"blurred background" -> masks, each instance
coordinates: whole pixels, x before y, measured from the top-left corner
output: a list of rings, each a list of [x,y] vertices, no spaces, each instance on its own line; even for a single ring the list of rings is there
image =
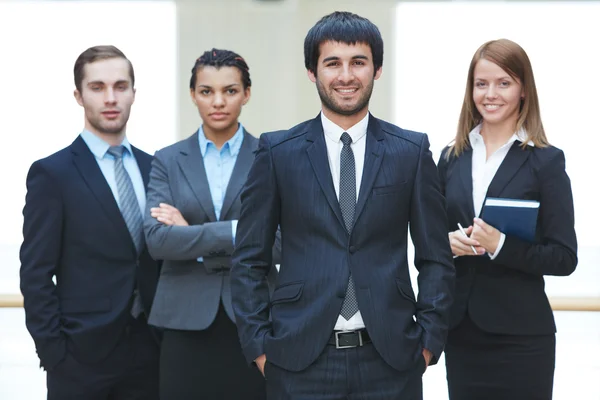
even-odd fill
[[[0,131],[5,144],[0,161],[0,173],[3,188],[0,203],[5,220],[0,234],[0,400],[45,399],[45,373],[40,370],[32,341],[24,325],[24,311],[19,306],[19,257],[26,174],[31,163],[70,144],[83,128],[83,112],[73,98],[73,63],[84,49],[99,44],[113,44],[120,48],[134,64],[137,93],[127,131],[130,142],[150,153],[194,133],[201,121],[189,97],[190,71],[198,55],[213,47],[235,50],[249,62],[253,96],[240,117],[245,127],[256,136],[268,130],[284,129],[317,115],[321,106],[314,86],[305,75],[302,44],[307,31],[320,17],[336,10],[352,11],[370,19],[381,29],[385,44],[383,75],[376,83],[370,109],[373,114],[408,129],[427,132],[436,162],[443,147],[453,139],[464,93],[468,66],[474,51],[486,41],[503,37],[516,41],[527,51],[534,69],[544,124],[550,143],[564,150],[573,188],[580,265],[571,277],[546,279],[547,292],[553,304],[558,327],[555,400],[600,400],[600,234],[597,152],[600,147],[600,130],[595,117],[600,104],[600,56],[597,45],[600,29],[600,1],[463,1],[319,0],[33,1],[0,0]],[[446,400],[444,361],[424,374],[425,400]]]

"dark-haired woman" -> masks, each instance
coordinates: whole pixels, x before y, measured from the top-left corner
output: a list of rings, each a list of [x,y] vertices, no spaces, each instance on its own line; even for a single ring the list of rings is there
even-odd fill
[[[145,231],[149,250],[154,258],[164,260],[149,323],[164,329],[160,363],[160,397],[165,400],[210,399],[262,399],[266,398],[264,380],[258,369],[249,367],[242,354],[231,304],[229,276],[237,222],[241,207],[239,195],[253,160],[258,140],[249,134],[238,120],[242,107],[250,100],[251,84],[248,66],[242,57],[232,51],[211,49],[196,60],[190,82],[190,95],[200,114],[202,125],[192,136],[157,152],[152,167],[148,191]]]

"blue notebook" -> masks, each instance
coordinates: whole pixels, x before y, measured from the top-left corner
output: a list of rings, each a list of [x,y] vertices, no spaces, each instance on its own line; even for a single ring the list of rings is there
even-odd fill
[[[482,212],[482,219],[488,224],[493,226],[500,231],[508,235],[513,235],[523,240],[534,243],[540,202],[531,200],[523,200],[499,198],[486,198]]]

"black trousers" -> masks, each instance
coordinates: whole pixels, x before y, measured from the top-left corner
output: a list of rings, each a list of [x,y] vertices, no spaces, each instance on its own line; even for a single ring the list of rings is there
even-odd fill
[[[467,315],[464,320],[454,329],[450,331],[445,351],[449,396],[449,400],[551,400],[555,362],[555,335],[500,335],[482,331]]]
[[[165,330],[161,347],[160,364],[160,400],[264,400],[266,396],[264,379],[257,367],[248,365],[242,353],[235,325],[229,318],[221,304],[214,322],[207,330],[199,331]]]
[[[68,351],[65,359],[47,373],[48,400],[158,400],[158,359],[159,353],[158,344],[143,316],[138,319],[132,318],[117,346],[106,359],[94,364],[86,364],[77,360],[77,355]]]
[[[425,369],[425,360],[421,355],[415,363],[414,367],[406,371],[399,371],[393,368],[384,361],[372,344],[367,344],[361,347],[338,349],[334,346],[328,345],[314,363],[302,371],[296,372],[286,370],[266,361],[265,373],[267,384],[267,394],[269,400],[422,400],[422,375]]]

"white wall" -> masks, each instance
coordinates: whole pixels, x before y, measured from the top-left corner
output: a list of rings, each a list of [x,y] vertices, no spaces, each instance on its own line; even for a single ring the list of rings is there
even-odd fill
[[[128,136],[132,144],[151,153],[176,139],[176,16],[174,3],[153,1],[85,2],[10,1],[0,3],[0,52],[2,60],[0,64],[1,89],[0,102],[0,127],[3,143],[0,159],[0,174],[2,185],[1,208],[3,212],[3,227],[0,231],[0,293],[18,293],[18,249],[22,241],[22,208],[24,204],[26,174],[32,162],[59,150],[72,142],[83,128],[83,110],[74,99],[73,64],[80,53],[90,46],[101,44],[114,44],[124,52],[133,63],[136,77],[137,96],[128,125]]]

